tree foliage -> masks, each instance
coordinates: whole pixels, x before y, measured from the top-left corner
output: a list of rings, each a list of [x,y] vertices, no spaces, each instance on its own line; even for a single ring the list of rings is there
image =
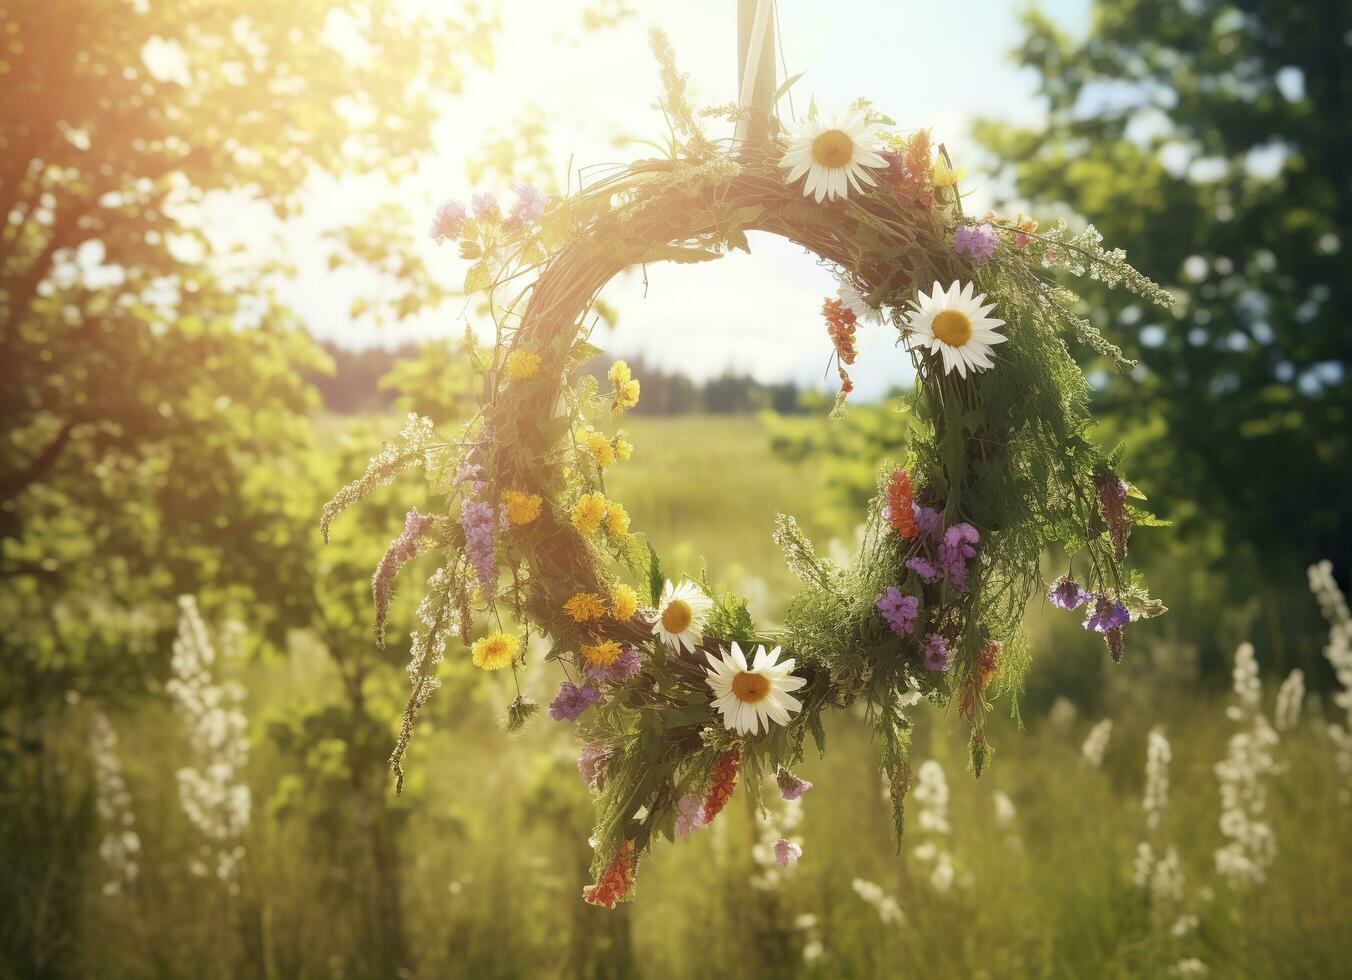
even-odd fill
[[[1035,74],[1049,113],[1044,124],[1022,127],[989,120],[977,128],[982,142],[1008,163],[1018,195],[1042,206],[1059,205],[1095,223],[1105,236],[1124,247],[1144,272],[1173,289],[1181,300],[1172,317],[1136,304],[1112,307],[1127,354],[1141,362],[1129,375],[1102,374],[1098,399],[1139,433],[1132,449],[1136,472],[1148,472],[1164,509],[1196,533],[1219,533],[1231,581],[1250,588],[1256,576],[1296,581],[1298,566],[1326,554],[1343,568],[1352,549],[1352,520],[1343,491],[1352,481],[1352,386],[1347,375],[1347,313],[1352,285],[1348,231],[1352,226],[1352,132],[1345,122],[1352,84],[1346,45],[1352,7],[1346,0],[1274,4],[1247,0],[1097,0],[1089,36],[1073,40],[1042,14],[1028,13],[1016,60]],[[1086,293],[1096,321],[1109,314],[1106,290]]]

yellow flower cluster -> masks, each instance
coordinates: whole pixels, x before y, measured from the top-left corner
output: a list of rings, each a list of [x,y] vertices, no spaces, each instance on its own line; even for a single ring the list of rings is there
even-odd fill
[[[531,377],[538,372],[541,362],[541,355],[523,351],[514,351],[508,355],[506,362],[506,372],[509,380],[523,380]]]
[[[571,515],[572,524],[583,536],[592,536],[603,526],[615,544],[622,543],[628,539],[630,532],[630,518],[623,506],[599,493],[589,493],[582,496],[574,506]]]
[[[488,671],[498,670],[510,664],[517,653],[520,645],[519,639],[514,635],[505,634],[499,631],[495,631],[489,635],[474,642],[471,649],[472,659],[475,666]]]
[[[605,517],[606,530],[614,542],[621,543],[629,538],[630,528],[630,518],[623,506],[613,501],[608,501]]]
[[[578,437],[580,443],[599,468],[603,470],[613,465],[616,460],[616,452],[609,439],[602,433],[593,429],[588,429]]]
[[[606,613],[605,603],[599,595],[589,592],[578,592],[563,604],[564,611],[577,623],[582,623],[602,618]]]
[[[608,372],[608,377],[615,387],[614,397],[612,403],[612,412],[617,415],[637,404],[640,396],[640,383],[632,377],[632,373],[626,362],[622,360],[616,360],[611,366]]]
[[[634,589],[625,584],[617,584],[611,591],[611,606],[610,611],[613,618],[622,621],[630,619],[637,610],[638,598]]]
[[[623,438],[623,430],[615,438],[613,442],[613,447],[616,458],[622,461],[627,461],[631,459],[633,454],[634,449],[633,445]]]
[[[933,165],[932,172],[932,182],[934,187],[939,188],[953,186],[966,174],[965,169],[954,170],[941,160],[936,160]]]
[[[599,528],[606,515],[608,503],[607,498],[598,493],[589,493],[582,496],[574,506],[571,515],[571,519],[574,526],[583,536],[589,536],[595,533]]]
[[[621,645],[613,640],[603,640],[593,644],[585,644],[580,647],[580,652],[586,660],[598,667],[609,667],[622,653]]]
[[[542,499],[539,495],[526,493],[518,491],[506,491],[503,495],[503,502],[508,520],[512,525],[522,525],[531,523],[539,517],[542,505]]]

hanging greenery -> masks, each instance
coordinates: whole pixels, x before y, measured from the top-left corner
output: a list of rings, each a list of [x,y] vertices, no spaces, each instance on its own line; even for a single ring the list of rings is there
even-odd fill
[[[1063,223],[1043,232],[1029,218],[964,215],[957,174],[924,130],[904,133],[862,99],[836,120],[813,112],[792,131],[772,117],[768,137],[742,142],[711,140],[698,124],[665,38],[655,35],[668,127],[664,156],[635,162],[556,200],[523,185],[510,212],[489,195],[438,209],[432,237],[456,242],[470,265],[464,290],[485,295],[496,326],[494,345],[474,366],[482,381],[481,405],[455,442],[437,441],[428,422],[412,417],[400,444],[388,448],[326,508],[324,526],[366,491],[417,465],[447,505],[432,516],[413,511],[374,577],[379,638],[391,579],[419,551],[441,560],[425,588],[409,668],[412,690],[391,764],[401,785],[401,761],[449,644],[464,644],[483,670],[526,670],[527,639],[539,634],[568,677],[548,713],[575,722],[585,743],[578,766],[596,796],[595,881],[584,898],[608,907],[631,894],[637,860],[660,837],[685,836],[716,817],[740,780],[752,793],[771,773],[791,799],[809,786],[792,774],[809,738],[824,751],[823,712],[861,700],[880,743],[900,840],[908,784],[906,707],[922,698],[957,710],[970,726],[970,764],[978,777],[992,758],[984,723],[995,697],[1017,695],[1030,656],[1019,625],[1029,597],[1045,588],[1051,603],[1083,613],[1118,661],[1127,624],[1164,611],[1124,564],[1131,527],[1154,522],[1120,472],[1122,452],[1104,453],[1089,438],[1088,386],[1068,347],[1073,342],[1128,368],[1120,352],[1072,310],[1077,299],[1052,276],[1057,269],[1120,286],[1162,305],[1170,296],[1102,245],[1092,227],[1072,235]],[[622,269],[657,261],[704,262],[748,246],[749,231],[771,232],[798,243],[833,265],[841,287],[821,308],[841,381],[837,412],[850,394],[856,327],[867,319],[894,329],[917,379],[897,420],[909,433],[908,453],[882,467],[858,552],[846,567],[821,557],[790,516],[779,516],[774,536],[801,586],[778,633],[757,626],[744,599],[668,570],[606,489],[605,475],[633,452],[623,432],[606,436],[598,426],[639,402],[642,380],[616,360],[604,385],[578,369],[601,352],[589,342],[596,294]],[[1053,544],[1062,547],[1078,575],[1042,582],[1041,556]],[[539,708],[520,695],[507,708],[507,729],[519,729]]]

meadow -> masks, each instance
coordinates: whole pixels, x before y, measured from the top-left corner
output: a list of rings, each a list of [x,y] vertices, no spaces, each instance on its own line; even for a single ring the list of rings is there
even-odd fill
[[[759,813],[740,791],[721,820],[642,862],[636,901],[610,913],[581,903],[589,860],[590,801],[577,771],[572,726],[539,716],[516,738],[498,726],[512,681],[469,669],[464,648],[453,648],[407,764],[410,783],[399,801],[379,765],[393,738],[405,686],[396,645],[362,687],[368,729],[346,727],[344,684],[319,637],[297,630],[286,653],[224,656],[229,638],[211,624],[217,678],[238,679],[248,752],[224,780],[248,787],[247,823],[215,838],[184,816],[175,772],[195,758],[190,728],[164,698],[110,716],[116,745],[94,732],[95,779],[82,803],[103,845],[84,854],[74,973],[96,976],[440,977],[681,977],[702,975],[860,977],[1338,976],[1348,960],[1350,785],[1325,726],[1345,719],[1326,694],[1276,707],[1277,674],[1255,700],[1252,677],[1241,673],[1238,693],[1199,683],[1194,656],[1168,632],[1140,629],[1123,665],[1108,665],[1101,644],[1036,603],[1027,617],[1036,663],[1021,715],[995,727],[996,763],[978,781],[968,770],[962,720],[918,704],[907,837],[896,852],[873,747],[858,712],[837,711],[827,728],[829,752],[799,773],[816,785],[795,805],[773,800]],[[638,451],[611,484],[670,565],[743,590],[762,620],[773,622],[792,586],[769,535],[774,510],[796,512],[824,549],[845,549],[850,528],[830,524],[815,461],[788,462],[771,454],[766,426],[759,419],[690,417],[627,422]],[[1216,851],[1237,839],[1254,866],[1218,873]],[[779,835],[802,843],[798,864],[779,868],[767,847]],[[1216,771],[1242,737],[1227,803]],[[243,850],[229,875],[211,862],[234,839]],[[554,676],[536,669],[527,693],[547,702]],[[110,822],[133,831],[134,847],[107,846]],[[1143,841],[1153,857],[1140,868]]]

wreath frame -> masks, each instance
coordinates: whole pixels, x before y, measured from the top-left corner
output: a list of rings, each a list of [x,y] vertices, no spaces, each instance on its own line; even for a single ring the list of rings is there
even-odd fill
[[[899,847],[909,775],[907,705],[920,696],[957,709],[970,722],[970,764],[979,778],[992,754],[983,729],[989,694],[1016,694],[1029,656],[1018,625],[1029,597],[1041,587],[1041,554],[1052,544],[1088,554],[1093,595],[1139,620],[1165,611],[1123,567],[1131,524],[1161,523],[1124,499],[1132,489],[1118,474],[1123,452],[1103,453],[1089,439],[1088,387],[1063,338],[1069,335],[1120,366],[1131,364],[1072,308],[1076,298],[1037,269],[1061,266],[1164,304],[1170,297],[1086,231],[1072,237],[1062,223],[1042,235],[1022,220],[967,218],[946,158],[934,164],[925,130],[894,142],[899,179],[840,202],[814,203],[778,172],[778,123],[760,141],[710,142],[695,123],[664,42],[658,41],[671,139],[668,158],[638,161],[545,208],[533,223],[490,203],[439,227],[459,236],[462,256],[477,260],[466,278],[466,293],[484,292],[497,331],[491,356],[475,360],[483,381],[481,405],[457,442],[437,443],[425,421],[411,420],[402,445],[389,447],[326,507],[323,526],[370,489],[420,464],[447,505],[433,516],[413,512],[374,577],[379,638],[393,575],[420,550],[443,556],[422,598],[409,668],[412,690],[390,764],[401,787],[401,762],[451,637],[470,645],[476,609],[501,623],[500,608],[553,643],[548,657],[587,677],[582,647],[604,640],[649,650],[635,676],[599,682],[605,694],[579,730],[590,740],[578,765],[597,796],[595,882],[583,895],[608,908],[631,895],[637,858],[661,836],[674,839],[687,801],[696,799],[705,823],[725,805],[743,769],[752,798],[772,772],[786,794],[803,785],[788,768],[803,760],[808,733],[824,752],[823,710],[865,699],[891,793]],[[1011,320],[1000,369],[958,379],[943,371],[936,355],[907,344],[917,386],[907,402],[914,439],[908,459],[883,465],[856,561],[846,570],[820,558],[792,519],[779,516],[775,537],[803,586],[780,633],[759,629],[738,597],[713,592],[714,612],[696,649],[668,649],[652,637],[663,573],[657,554],[629,531],[625,512],[614,534],[583,534],[569,517],[571,501],[604,492],[604,473],[569,436],[608,400],[580,366],[596,353],[587,319],[603,286],[627,268],[659,261],[707,261],[748,246],[749,230],[778,234],[832,264],[870,308],[891,307],[900,345],[907,339],[904,310],[926,283],[975,282]],[[889,628],[875,599],[885,584],[907,581],[907,560],[941,547],[929,536],[900,534],[886,516],[900,473],[906,473],[906,499],[939,512],[944,525],[978,527],[984,545],[973,566],[971,588],[918,583],[926,627],[957,647],[943,671],[923,669],[919,639]],[[802,708],[787,724],[753,736],[730,732],[709,702],[703,658],[733,643],[782,642],[801,663]],[[486,500],[494,515],[508,491],[535,500],[533,516],[516,528],[504,513],[493,530],[492,574],[476,571],[467,507]],[[605,613],[580,621],[564,613],[570,596],[612,594],[615,562],[648,581],[647,601],[623,617]],[[999,239],[991,260],[978,265],[954,249],[955,231],[983,222]],[[518,730],[539,707],[520,693],[508,708],[507,729]],[[1052,586],[1052,601],[1074,585],[1078,606],[1091,594],[1066,576]],[[506,642],[513,674],[527,663],[524,643]],[[1103,631],[1115,661],[1121,657],[1121,625]],[[854,107],[877,125],[891,124],[863,101]],[[512,371],[512,358],[525,358],[531,370]]]

